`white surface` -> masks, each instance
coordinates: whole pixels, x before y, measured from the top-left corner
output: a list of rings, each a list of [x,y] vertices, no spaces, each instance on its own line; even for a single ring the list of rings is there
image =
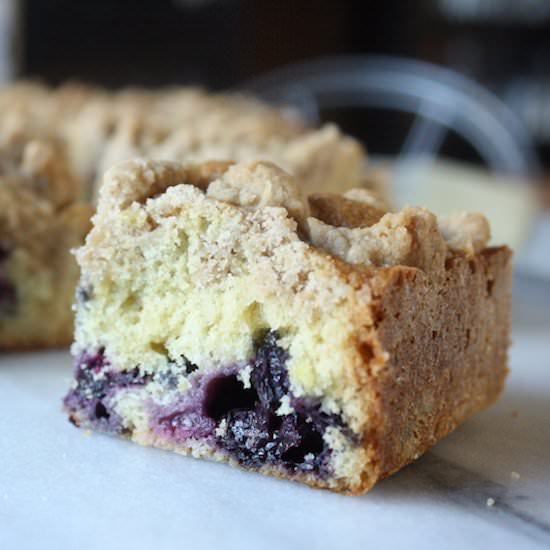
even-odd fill
[[[90,549],[129,548],[138,549],[191,548],[255,549],[310,548],[428,548],[542,548],[550,548],[550,327],[547,304],[535,311],[521,304],[511,357],[511,372],[506,393],[496,406],[469,421],[417,462],[379,484],[371,493],[361,497],[345,497],[239,471],[223,465],[194,460],[100,435],[86,435],[69,424],[61,411],[61,398],[70,382],[70,357],[60,352],[0,356],[0,549]],[[490,497],[496,501],[492,508],[485,505]]]

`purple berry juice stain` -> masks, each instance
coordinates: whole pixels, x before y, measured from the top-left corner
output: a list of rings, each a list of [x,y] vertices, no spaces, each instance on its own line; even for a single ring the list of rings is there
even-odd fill
[[[145,385],[152,381],[165,386],[167,392],[173,392],[175,397],[170,405],[160,405],[151,400],[148,406],[151,430],[159,437],[177,444],[185,444],[192,440],[205,442],[230,456],[242,465],[253,468],[269,465],[281,468],[288,472],[310,472],[322,477],[329,474],[330,453],[323,436],[329,426],[336,427],[353,441],[354,437],[339,415],[322,412],[320,402],[304,398],[298,399],[292,396],[287,369],[288,353],[279,346],[277,333],[269,331],[257,342],[254,359],[208,372],[197,372],[197,367],[182,356],[177,361],[167,358],[167,369],[153,375],[142,375],[137,367],[125,372],[113,371],[103,348],[96,352],[83,354],[77,359],[75,369],[76,386],[65,398],[65,408],[83,418],[93,427],[111,433],[124,433],[122,421],[110,406],[111,397],[118,391]],[[276,413],[284,396],[289,398],[294,412],[281,416]],[[244,368],[251,368],[249,388],[245,387],[237,374]],[[182,394],[176,389],[184,377],[191,387]]]

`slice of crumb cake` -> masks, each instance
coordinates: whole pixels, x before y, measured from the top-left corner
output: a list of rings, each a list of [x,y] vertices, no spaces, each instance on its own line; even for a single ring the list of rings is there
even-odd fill
[[[72,305],[79,270],[69,250],[80,245],[90,227],[91,208],[75,202],[81,190],[67,168],[61,152],[54,143],[36,140],[18,141],[0,146],[0,274],[0,350],[45,347],[68,345],[72,341],[73,325]]]
[[[131,161],[107,172],[92,230],[76,256],[81,269],[76,328],[74,384],[63,402],[73,424],[126,437],[139,443],[230,463],[236,466],[354,495],[366,491],[379,479],[409,463],[472,414],[491,404],[501,392],[506,372],[510,299],[510,251],[505,248],[486,248],[488,225],[482,216],[472,214],[441,220],[421,207],[388,214],[366,190],[349,191],[345,196],[319,195],[305,199],[289,175],[268,163],[211,163],[195,166],[164,162]]]

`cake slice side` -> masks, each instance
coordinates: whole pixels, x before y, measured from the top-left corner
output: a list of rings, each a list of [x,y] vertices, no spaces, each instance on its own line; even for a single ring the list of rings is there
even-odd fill
[[[511,285],[511,251],[505,247],[485,249],[469,258],[459,253],[446,258],[444,281],[434,286],[420,270],[406,267],[394,267],[380,273],[371,280],[374,324],[364,332],[359,346],[365,359],[369,385],[375,386],[378,399],[379,423],[374,435],[380,477],[385,477],[417,458],[472,415],[488,407],[498,398],[503,389],[507,371],[507,353],[510,335]]]

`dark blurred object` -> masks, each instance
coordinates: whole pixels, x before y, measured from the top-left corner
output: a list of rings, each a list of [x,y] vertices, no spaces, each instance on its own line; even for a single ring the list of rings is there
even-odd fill
[[[270,72],[247,83],[246,89],[270,101],[297,106],[313,124],[318,124],[326,111],[350,110],[356,108],[368,110],[370,116],[382,113],[386,120],[395,115],[413,117],[413,122],[402,143],[394,142],[393,155],[395,162],[417,158],[432,159],[441,154],[440,149],[448,135],[455,135],[471,148],[491,171],[497,174],[519,176],[538,176],[540,172],[538,159],[530,136],[514,114],[495,96],[471,80],[457,73],[429,63],[396,57],[395,56],[337,56],[293,64]],[[400,136],[394,132],[393,140]]]
[[[202,83],[215,88],[231,87],[246,79],[277,67],[308,58],[341,53],[380,53],[412,57],[438,63],[466,74],[490,89],[507,102],[530,130],[546,167],[550,167],[550,56],[550,2],[543,0],[436,0],[369,2],[347,0],[276,0],[95,0],[91,1],[57,0],[26,0],[23,4],[20,76],[41,76],[52,83],[75,77],[116,87],[128,83],[154,85],[177,83]],[[338,111],[327,113],[352,133],[367,141],[371,150],[378,153],[393,153],[396,140],[409,130],[412,120],[406,116]],[[441,145],[443,153],[456,158],[480,161],[475,151],[456,135],[449,134]]]
[[[233,23],[239,16],[239,4],[232,2],[176,2],[161,0],[90,0],[84,1],[64,0],[25,0],[23,15],[24,41],[21,74],[39,76],[51,83],[58,83],[68,79],[77,79],[94,82],[113,87],[135,84],[150,86],[194,82],[201,82],[211,86],[224,86],[239,72],[239,26]]]

